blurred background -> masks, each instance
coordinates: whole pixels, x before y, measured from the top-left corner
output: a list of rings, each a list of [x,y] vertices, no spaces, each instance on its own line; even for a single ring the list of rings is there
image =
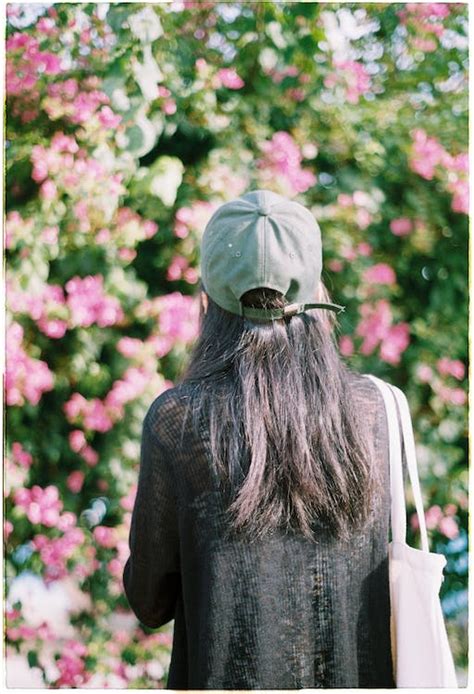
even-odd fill
[[[354,369],[375,374],[402,388],[411,408],[431,549],[448,557],[441,598],[461,687],[467,676],[468,473],[467,448],[468,71],[467,4],[459,3],[178,2],[160,3],[15,3],[6,5],[5,84],[5,205],[6,311],[4,545],[5,549],[7,682],[10,687],[75,688],[163,688],[169,663],[173,623],[154,631],[140,624],[130,610],[122,588],[122,569],[128,555],[128,534],[137,480],[142,420],[151,401],[177,379],[198,329],[199,242],[207,220],[218,206],[252,188],[268,188],[306,204],[322,226],[325,282],[334,301],[347,306],[336,334],[342,356]],[[419,548],[418,526],[409,488],[409,543]]]

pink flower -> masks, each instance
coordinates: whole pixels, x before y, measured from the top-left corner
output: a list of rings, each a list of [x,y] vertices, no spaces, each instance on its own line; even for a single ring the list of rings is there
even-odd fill
[[[12,532],[14,528],[13,524],[8,520],[4,520],[4,541],[6,541]]]
[[[177,110],[176,102],[172,99],[166,99],[162,106],[162,109],[165,114],[166,115],[170,115],[174,114]]]
[[[74,493],[78,493],[82,488],[85,476],[83,471],[77,470],[70,473],[67,479],[66,483],[68,488]]]
[[[398,323],[397,325],[391,326],[382,341],[380,349],[380,355],[383,360],[391,364],[396,365],[400,362],[401,355],[408,346],[410,341],[409,334],[409,327],[408,323]]]
[[[439,531],[443,534],[450,539],[452,539],[459,535],[459,528],[457,523],[455,519],[451,516],[444,516],[439,522]]]
[[[301,168],[302,154],[290,134],[284,131],[275,132],[270,141],[263,142],[261,148],[264,156],[256,162],[263,185],[277,178],[287,185],[290,195],[304,192],[316,183],[317,179],[311,170]]]
[[[338,259],[331,259],[327,264],[328,268],[334,272],[340,272],[342,271],[344,266],[342,261]]]
[[[117,343],[116,347],[118,352],[119,352],[128,359],[132,359],[138,356],[145,342],[137,338],[123,337]]]
[[[198,272],[195,268],[189,267],[183,272],[183,277],[185,281],[191,284],[195,284],[197,283],[199,279],[199,274]]]
[[[381,340],[385,337],[392,322],[392,316],[389,303],[385,300],[380,300],[373,306],[364,303],[360,308],[362,319],[356,328],[356,334],[364,338],[363,342],[360,349],[361,353],[365,355],[371,354]]]
[[[63,504],[59,497],[59,492],[57,487],[50,485],[43,489],[39,485],[35,485],[30,489],[20,488],[15,491],[13,497],[15,502],[19,507],[24,509],[30,522],[36,524],[40,523],[49,527],[55,527],[58,521]]]
[[[340,193],[337,198],[337,201],[340,207],[348,207],[352,205],[353,201],[352,196],[344,193]]]
[[[184,256],[178,255],[174,255],[168,268],[166,277],[170,281],[175,281],[182,278],[183,272],[188,266],[188,260]]]
[[[341,249],[340,254],[344,259],[348,261],[352,261],[356,259],[357,257],[357,253],[355,249],[350,246],[346,246]]]
[[[439,372],[441,376],[452,376],[459,380],[463,380],[465,373],[465,367],[463,363],[459,360],[451,360],[445,357],[439,360],[438,360],[436,365]]]
[[[25,450],[20,442],[12,442],[12,456],[14,461],[19,463],[23,467],[27,469],[31,467],[33,461],[33,457],[29,452]]]
[[[389,303],[382,298],[373,306],[364,303],[360,309],[362,319],[356,329],[356,334],[364,338],[360,350],[362,354],[371,354],[380,343],[380,355],[383,360],[395,365],[399,363],[401,354],[409,344],[409,326],[405,323],[400,323],[392,326],[392,316]]]
[[[413,133],[414,142],[413,145],[413,155],[409,162],[410,168],[424,178],[430,180],[434,177],[435,169],[442,161],[445,151],[439,142],[433,137],[428,137],[427,133],[422,129],[418,128]]]
[[[234,68],[222,68],[218,70],[217,75],[220,81],[224,87],[231,89],[239,89],[243,87],[245,83],[239,76]]]
[[[371,88],[371,78],[364,65],[356,61],[350,60],[334,60],[335,71],[326,76],[324,80],[324,85],[329,88],[337,84],[341,84],[345,91],[345,96],[347,101],[354,104],[358,103],[359,97]]]
[[[122,563],[116,558],[112,558],[107,564],[107,568],[111,576],[118,578],[122,579],[121,578],[123,574],[123,567]]]
[[[451,207],[455,212],[469,214],[469,186],[468,181],[458,180],[447,186],[448,190],[453,193]]]
[[[58,234],[59,230],[58,226],[52,226],[50,227],[45,227],[41,233],[41,239],[45,244],[52,245],[58,242]]]
[[[366,257],[371,255],[373,250],[371,245],[366,242],[362,242],[357,245],[357,249],[356,249],[359,254],[359,255],[364,256]]]
[[[41,63],[44,67],[45,73],[51,75],[55,75],[61,72],[61,62],[59,56],[54,54],[45,52],[41,54]]]
[[[104,432],[109,430],[113,427],[113,422],[104,405],[98,398],[94,398],[88,401],[78,393],[73,393],[69,400],[63,405],[68,421],[73,423],[82,418],[82,423],[85,429],[89,429]],[[84,448],[80,453],[84,455]]]
[[[81,450],[81,456],[90,467],[94,466],[98,463],[99,459],[98,453],[88,445]]]
[[[115,528],[104,526],[96,526],[93,530],[93,536],[97,543],[103,547],[108,548],[115,548],[117,539]]]
[[[135,497],[136,497],[136,493],[137,487],[136,482],[130,489],[128,495],[120,499],[120,504],[123,509],[127,511],[132,511]]]
[[[86,666],[85,662],[82,658],[86,655],[87,651],[86,647],[77,641],[70,641],[65,644],[61,657],[56,662],[56,666],[60,672],[60,677],[55,681],[55,686],[59,688],[69,687],[74,688],[79,688],[90,678],[90,674],[86,670]]]
[[[185,238],[189,235],[190,231],[194,231],[198,234],[205,225],[213,212],[217,207],[217,205],[206,201],[195,200],[191,206],[184,206],[178,209],[175,216],[174,233],[178,238]],[[231,190],[232,185],[228,186]],[[224,181],[227,185],[227,180]]]
[[[432,529],[436,528],[439,522],[443,516],[443,513],[439,505],[434,505],[428,509],[425,513],[425,520],[427,529]]]
[[[69,512],[65,512],[59,517],[57,525],[57,529],[63,532],[75,527],[77,522],[77,517],[75,513]]]
[[[371,283],[386,284],[393,285],[396,281],[396,276],[392,267],[384,263],[379,263],[365,270],[363,277],[364,281]]]
[[[26,399],[33,405],[38,404],[43,392],[52,390],[54,386],[54,379],[53,374],[49,369],[46,362],[29,357],[24,350],[22,345],[23,329],[20,324],[13,322],[7,327],[6,342],[6,370],[5,379],[6,401],[9,406],[17,405],[22,406]]]
[[[364,208],[361,208],[356,211],[355,216],[355,221],[358,227],[363,230],[367,228],[370,224],[372,220],[372,216],[368,210]]]
[[[416,375],[420,382],[425,383],[430,382],[433,378],[433,370],[427,364],[421,364],[417,366]]]
[[[75,276],[64,285],[68,293],[67,304],[71,314],[70,327],[88,327],[94,323],[102,327],[113,325],[123,319],[124,315],[118,298],[107,296],[104,291],[102,275],[89,276],[82,278]]]
[[[452,167],[451,167],[453,171],[457,171],[465,173],[469,173],[469,158],[467,153],[461,153],[453,157],[452,163]]]
[[[99,122],[107,129],[111,129],[115,128],[119,125],[122,120],[122,116],[114,113],[110,107],[106,105],[102,107],[98,113]]]
[[[57,188],[54,182],[50,180],[46,180],[40,187],[40,193],[43,198],[47,200],[51,200],[55,198],[57,194]]]
[[[393,234],[400,236],[408,235],[412,230],[412,221],[408,218],[399,218],[391,220],[390,224],[390,228]]]
[[[438,44],[435,40],[426,38],[418,37],[414,37],[412,40],[413,47],[423,52],[432,52],[436,50],[438,46]]]
[[[467,399],[467,396],[464,390],[460,388],[452,388],[445,386],[441,386],[437,391],[437,393],[442,400],[446,403],[454,405],[460,406],[464,405]]]

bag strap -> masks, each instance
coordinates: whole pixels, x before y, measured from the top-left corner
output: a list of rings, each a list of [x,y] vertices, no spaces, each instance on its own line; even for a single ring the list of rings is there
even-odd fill
[[[419,525],[422,549],[427,552],[430,551],[424,511],[423,502],[419,480],[414,437],[411,415],[407,399],[403,391],[394,385],[388,384],[393,393],[398,404],[401,417],[401,421],[403,434],[403,440],[410,482],[412,488]]]
[[[389,442],[390,491],[391,499],[391,518],[392,540],[401,543],[406,543],[406,511],[401,448],[400,435],[395,400],[393,393],[384,381],[370,374],[364,374],[364,376],[370,379],[378,388],[382,395],[384,402],[388,428]]]

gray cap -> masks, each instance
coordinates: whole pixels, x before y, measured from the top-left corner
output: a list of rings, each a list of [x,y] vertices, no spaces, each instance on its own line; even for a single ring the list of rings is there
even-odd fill
[[[229,312],[246,317],[272,320],[302,312],[309,308],[324,308],[339,312],[346,307],[330,303],[316,303],[312,300],[322,272],[322,248],[320,228],[311,212],[298,202],[286,198],[270,190],[252,190],[233,200],[223,204],[212,215],[205,228],[201,243],[201,278],[204,289],[214,302]],[[243,305],[240,299],[245,292],[258,287],[270,288],[281,292],[289,303],[284,308],[268,309],[248,307]]]

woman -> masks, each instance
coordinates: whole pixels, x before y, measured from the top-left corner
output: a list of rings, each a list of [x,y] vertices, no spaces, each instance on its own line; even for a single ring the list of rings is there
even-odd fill
[[[332,303],[320,279],[322,268],[321,234],[313,215],[303,205],[266,190],[254,190],[218,208],[206,226],[201,245],[201,300],[200,333],[180,382],[154,399],[144,420],[139,481],[130,530],[130,557],[124,569],[124,585],[130,606],[145,625],[156,628],[174,619],[173,649],[167,687],[178,689],[281,689],[351,687],[394,687],[391,657],[388,564],[389,520],[389,471],[387,430],[382,397],[371,380],[350,370],[340,359],[333,335],[340,306]]]

